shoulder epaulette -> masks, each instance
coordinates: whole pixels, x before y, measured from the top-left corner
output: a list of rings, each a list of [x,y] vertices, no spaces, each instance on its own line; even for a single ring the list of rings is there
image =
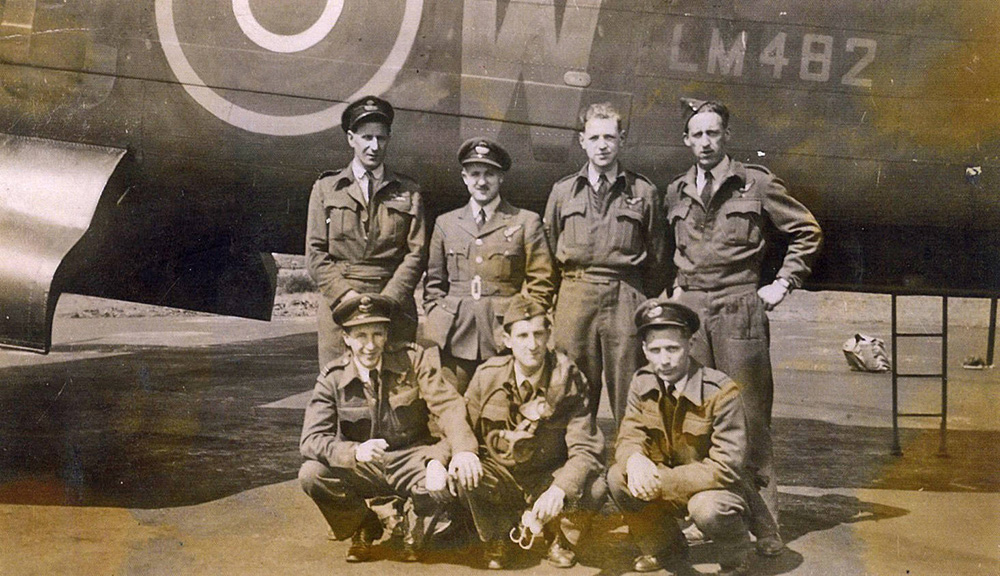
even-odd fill
[[[339,174],[340,170],[328,170],[323,172],[319,175],[318,180],[321,180],[325,178]]]
[[[393,174],[397,180],[408,188],[418,192],[420,191],[420,185],[416,180],[405,174],[400,173],[393,171]]]
[[[565,176],[557,181],[556,184],[561,184],[561,183],[573,180],[580,176],[580,172],[575,172]]]
[[[339,368],[342,368],[348,364],[349,360],[348,356],[345,354],[336,359],[332,360],[323,367],[320,372],[320,376],[324,377],[327,376],[335,370]]]
[[[508,363],[510,359],[510,355],[506,354],[499,354],[488,359],[481,364],[480,367],[489,367],[493,368],[497,367],[501,367]]]
[[[702,379],[704,383],[710,384],[718,388],[721,388],[732,380],[730,377],[723,372],[712,368],[702,367],[703,373]]]
[[[745,168],[757,170],[765,173],[771,176],[772,172],[764,166],[757,164],[745,164]]]
[[[671,179],[670,183],[672,184],[677,181],[685,177],[688,171],[684,171],[676,175]]]
[[[626,174],[631,174],[633,178],[642,180],[651,185],[655,185],[650,178],[641,173],[636,172],[628,170],[626,170]]]

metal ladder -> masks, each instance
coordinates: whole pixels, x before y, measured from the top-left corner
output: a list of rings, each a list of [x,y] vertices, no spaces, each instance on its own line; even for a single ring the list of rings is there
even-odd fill
[[[897,324],[897,294],[891,294],[891,301],[892,381],[893,437],[891,451],[893,455],[902,456],[902,450],[900,445],[898,420],[902,417],[923,418],[940,418],[940,442],[938,452],[938,457],[948,457],[946,439],[947,434],[948,334],[948,297],[943,295],[941,307],[942,311],[940,332],[899,332]],[[939,338],[941,342],[941,366],[940,373],[931,374],[917,373],[900,373],[898,362],[898,342],[900,338]],[[941,411],[934,413],[914,412],[899,412],[898,389],[899,379],[941,379]]]

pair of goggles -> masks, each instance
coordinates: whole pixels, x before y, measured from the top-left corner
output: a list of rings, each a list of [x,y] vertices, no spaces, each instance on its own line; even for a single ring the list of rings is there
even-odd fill
[[[512,528],[509,534],[510,539],[520,547],[525,550],[530,550],[537,536],[542,533],[543,526],[537,519],[531,510],[526,510],[522,515],[521,520],[518,526]]]

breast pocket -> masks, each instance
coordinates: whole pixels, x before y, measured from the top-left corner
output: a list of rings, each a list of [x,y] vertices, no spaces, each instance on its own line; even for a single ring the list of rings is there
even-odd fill
[[[338,408],[338,421],[341,433],[346,439],[356,441],[363,441],[368,439],[371,431],[371,411],[367,406],[351,405],[346,406],[342,406]]]
[[[700,455],[707,454],[711,440],[712,424],[710,420],[689,414],[685,418],[682,424],[681,429],[683,441],[686,447],[692,451],[691,457],[696,458]]]
[[[720,214],[722,221],[722,230],[724,234],[724,244],[737,246],[748,245],[755,245],[761,243],[761,201],[756,199],[736,199],[725,203]]]
[[[644,202],[639,198],[637,202],[616,207],[613,212],[615,225],[613,243],[614,247],[630,254],[639,251],[641,247]]]
[[[332,241],[342,241],[346,239],[355,239],[360,237],[360,206],[350,197],[337,195],[326,200],[325,207],[327,215],[328,237]]]
[[[689,244],[690,237],[689,224],[687,220],[691,209],[691,205],[689,200],[682,200],[669,207],[667,214],[667,221],[671,228],[678,248],[683,252]]]
[[[511,281],[516,278],[523,277],[524,261],[524,252],[515,245],[497,247],[499,248],[489,256],[490,266],[487,274],[492,276],[497,280],[502,282]]]
[[[469,244],[460,242],[446,242],[444,247],[445,251],[446,263],[449,281],[457,282],[470,280],[471,276],[469,273],[468,256]]]
[[[420,395],[416,386],[408,386],[399,389],[390,394],[388,399],[397,434],[416,437],[426,430],[428,417],[428,411],[426,403]]]
[[[379,211],[379,223],[380,235],[393,245],[400,245],[405,244],[413,217],[413,206],[410,198],[392,198],[383,202],[382,207]]]
[[[560,242],[564,239],[570,242],[574,245],[588,245],[590,242],[590,231],[586,216],[586,196],[582,195],[573,199],[564,206],[560,216],[561,224]]]

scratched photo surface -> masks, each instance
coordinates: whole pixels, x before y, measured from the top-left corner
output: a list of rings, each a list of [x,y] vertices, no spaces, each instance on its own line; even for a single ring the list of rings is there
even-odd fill
[[[729,157],[773,172],[823,227],[823,245],[806,282],[770,313],[771,360],[775,381],[772,425],[785,553],[773,559],[750,553],[750,574],[1000,574],[1000,377],[992,367],[1000,276],[1000,4],[992,0],[284,0],[1,0],[0,5],[0,530],[0,574],[146,574],[461,573],[485,571],[480,543],[461,534],[432,543],[417,563],[402,563],[387,534],[368,563],[346,565],[347,542],[328,539],[326,522],[297,480],[303,413],[318,375],[316,311],[327,309],[303,259],[310,192],[320,174],[345,168],[354,156],[340,121],[348,103],[373,94],[396,108],[385,166],[419,182],[427,221],[470,202],[457,155],[463,140],[482,136],[499,142],[512,156],[501,197],[516,206],[542,214],[554,183],[585,165],[578,114],[591,103],[610,102],[623,116],[622,166],[645,176],[662,193],[695,162],[682,137],[690,112],[681,99],[718,100],[730,107]],[[638,553],[616,506],[608,502],[577,549],[576,574],[624,574]],[[892,367],[886,372],[855,372],[845,360],[844,347],[858,333],[884,340]],[[514,559],[508,568],[527,573],[557,573],[540,542]],[[719,571],[716,543],[690,546],[691,575]],[[596,418],[611,456],[617,430],[606,395]],[[786,249],[779,236],[764,260],[762,282],[774,280]]]

